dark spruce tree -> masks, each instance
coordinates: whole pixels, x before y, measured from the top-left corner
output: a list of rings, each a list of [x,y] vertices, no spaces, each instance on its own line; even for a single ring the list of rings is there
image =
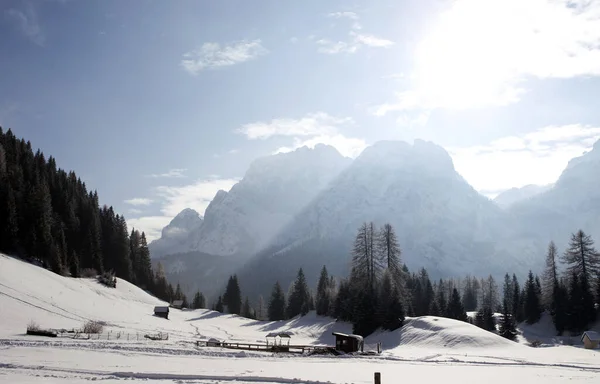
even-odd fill
[[[297,274],[297,277],[293,285],[291,293],[288,297],[287,310],[286,308],[287,318],[292,318],[298,315],[305,315],[308,313],[310,305],[310,298],[309,289],[302,268],[300,268]]]
[[[454,319],[462,321],[467,321],[467,315],[462,303],[458,290],[454,288],[447,307],[446,312],[448,318]]]
[[[250,319],[254,317],[253,314],[252,308],[251,308],[248,297],[246,297],[244,303],[242,307],[242,316],[246,318]]]
[[[330,279],[327,270],[323,265],[317,287],[316,304],[316,311],[317,315],[325,316],[330,314],[330,309],[332,297],[331,299],[330,295],[330,285],[329,287]]]
[[[572,234],[569,247],[564,254],[562,259],[567,266],[567,272],[572,275],[577,275],[582,297],[581,302],[582,307],[579,315],[584,327],[596,320],[596,314],[592,286],[598,275],[600,268],[600,254],[596,251],[592,238],[581,230],[576,233]]]
[[[193,298],[192,307],[194,309],[200,309],[205,308],[206,304],[205,298],[203,294],[199,291],[197,291]]]
[[[524,310],[524,314],[525,320],[528,324],[532,324],[536,323],[540,320],[542,311],[540,294],[540,290],[534,278],[532,271],[529,271],[528,279],[525,285]]]
[[[499,327],[499,335],[510,340],[515,341],[517,334],[516,325],[513,317],[509,309],[510,307],[507,300],[504,300],[503,307],[503,313],[502,320]]]
[[[223,302],[227,307],[229,313],[234,314],[240,315],[242,308],[242,297],[237,276],[238,275],[230,276],[225,292],[223,296]]]
[[[273,287],[270,300],[268,304],[268,317],[270,321],[276,321],[285,319],[285,312],[286,306],[284,293],[278,280]]]
[[[394,284],[392,274],[390,271],[386,271],[383,276],[379,291],[378,308],[376,313],[378,317],[378,321],[382,328],[386,330],[394,330],[402,326],[405,318],[404,309],[401,302],[399,288]]]

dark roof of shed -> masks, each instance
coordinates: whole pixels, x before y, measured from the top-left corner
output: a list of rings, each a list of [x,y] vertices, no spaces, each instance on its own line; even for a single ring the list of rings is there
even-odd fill
[[[346,334],[338,332],[335,332],[331,333],[335,336],[338,336],[348,338],[352,338],[361,341],[363,341],[363,337],[359,335],[351,334]]]
[[[169,307],[165,306],[157,306],[154,308],[154,312],[169,312]]]
[[[291,338],[291,334],[288,332],[274,332],[267,334],[266,337],[276,337],[287,338]]]

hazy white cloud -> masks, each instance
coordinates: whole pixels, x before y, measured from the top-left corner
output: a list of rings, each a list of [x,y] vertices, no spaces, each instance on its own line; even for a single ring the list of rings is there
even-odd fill
[[[34,43],[40,46],[44,46],[46,39],[45,35],[38,21],[37,12],[31,3],[23,2],[24,9],[10,8],[5,11],[6,15],[15,22],[22,33]]]
[[[291,39],[290,37],[290,42],[293,44],[297,43],[299,40],[297,37],[292,37]]]
[[[164,173],[156,174],[152,174],[148,175],[148,177],[155,178],[182,178],[186,177],[184,173],[188,170],[184,168],[175,168],[177,169],[172,169]]]
[[[160,198],[162,203],[161,212],[166,216],[172,218],[186,208],[191,208],[203,215],[206,208],[219,190],[228,190],[240,180],[237,178],[219,178],[215,176],[207,179],[199,180],[192,184],[181,186],[160,186],[156,188],[157,194]]]
[[[363,29],[363,26],[358,22],[359,16],[353,12],[335,12],[328,15],[328,16],[340,19],[345,18],[353,21],[351,27],[351,29],[348,34],[349,38],[345,41],[335,41],[325,38],[323,38],[315,41],[318,46],[318,52],[328,54],[351,53],[355,53],[362,47],[366,46],[376,48],[387,48],[393,46],[394,42],[368,34],[356,32]]]
[[[162,229],[169,224],[173,217],[161,216],[145,216],[147,217],[131,218],[126,220],[130,231],[134,228],[141,232],[144,232],[146,236],[148,242],[160,238]]]
[[[328,17],[337,18],[347,18],[353,20],[357,20],[359,19],[358,15],[354,12],[351,12],[348,11],[344,12],[333,12],[328,14]]]
[[[241,151],[238,149],[232,149],[228,151],[228,154],[237,154]]]
[[[429,118],[429,113],[425,111],[423,112],[419,112],[415,114],[405,113],[399,116],[396,120],[399,126],[409,128],[422,127],[428,124]]]
[[[153,200],[148,198],[133,198],[123,201],[127,204],[137,206],[147,206],[153,203]]]
[[[389,40],[376,37],[372,35],[362,34],[350,31],[348,35],[352,38],[348,41],[333,41],[326,39],[321,39],[316,42],[319,46],[318,51],[322,53],[330,54],[347,53],[356,53],[362,46],[366,46],[376,48],[387,48],[395,44]]]
[[[194,75],[205,69],[215,68],[234,65],[255,59],[260,56],[268,53],[267,49],[263,47],[260,39],[249,41],[244,40],[221,46],[219,43],[211,42],[204,43],[202,47],[184,54],[181,64],[185,70]]]
[[[311,113],[299,119],[285,118],[274,119],[268,122],[257,122],[245,125],[236,131],[245,135],[248,139],[253,140],[259,139],[263,140],[278,136],[291,137],[293,140],[291,145],[282,147],[276,150],[275,153],[288,152],[304,146],[312,148],[317,144],[321,143],[333,146],[341,153],[346,156],[354,157],[363,150],[366,145],[365,140],[358,138],[346,137],[341,131],[344,127],[349,126],[354,124],[354,120],[349,117],[335,117],[323,112]]]
[[[145,216],[133,218],[127,220],[129,228],[133,227],[145,232],[149,241],[159,238],[162,230],[176,215],[186,208],[191,208],[203,215],[207,207],[219,190],[224,190],[229,191],[233,185],[239,181],[239,178],[222,178],[217,175],[212,175],[204,179],[198,180],[191,184],[179,186],[159,186],[155,188],[156,197],[153,201],[160,206],[161,215]],[[143,202],[135,205],[148,205],[143,203],[146,199],[131,199],[137,203]]]
[[[585,0],[456,0],[449,9],[432,20],[432,27],[419,44],[415,52],[413,82],[409,88],[397,94],[395,100],[373,109],[379,116],[395,110],[426,109],[466,109],[493,106],[503,106],[517,102],[526,91],[526,81],[530,78],[542,79],[600,75],[600,2]]]
[[[499,192],[514,187],[520,187],[530,184],[544,185],[554,183],[572,158],[579,156],[591,149],[596,141],[600,139],[600,127],[594,127],[575,124],[562,126],[549,126],[521,136],[510,136],[497,139],[486,145],[463,148],[456,148],[450,149],[456,168],[461,175],[478,190]]]
[[[128,210],[128,212],[134,215],[139,215],[144,212],[143,211],[139,209],[133,208],[132,208]]]
[[[340,126],[353,123],[353,119],[349,117],[343,118],[334,117],[322,112],[318,112],[309,114],[299,119],[285,118],[274,119],[268,122],[258,122],[247,124],[236,131],[243,134],[249,139],[267,139],[276,136],[307,136],[328,135],[335,134]]]

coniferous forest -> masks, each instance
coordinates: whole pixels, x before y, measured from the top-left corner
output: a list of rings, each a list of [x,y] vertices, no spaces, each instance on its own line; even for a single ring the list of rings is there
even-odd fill
[[[176,297],[172,287],[167,281],[161,268],[154,272],[151,264],[146,235],[134,229],[129,233],[124,216],[115,213],[112,207],[100,207],[97,192],[88,190],[85,183],[72,171],[68,172],[58,168],[54,157],[47,157],[38,150],[34,153],[30,142],[15,137],[11,130],[4,132],[0,127],[0,252],[30,260],[61,275],[76,277],[114,276],[125,279],[167,301],[184,297],[179,288],[180,297]]]
[[[279,281],[275,282],[267,302],[261,295],[252,307],[247,296],[243,304],[237,276],[230,277],[225,294],[219,297],[213,306],[214,310],[238,314],[250,318],[275,321],[289,319],[315,309],[317,314],[352,323],[355,333],[365,336],[379,328],[393,330],[401,327],[406,316],[437,316],[470,322],[483,329],[494,332],[510,340],[515,340],[517,333],[516,324],[523,322],[533,324],[539,321],[545,310],[551,315],[559,336],[567,331],[578,335],[597,319],[600,296],[600,255],[595,249],[593,240],[581,230],[572,234],[569,247],[561,256],[552,241],[549,246],[546,258],[546,268],[541,278],[530,271],[522,285],[515,273],[505,275],[500,285],[493,276],[478,278],[468,275],[461,279],[442,279],[432,282],[425,268],[411,273],[401,260],[401,249],[392,225],[387,224],[377,229],[373,223],[364,223],[357,231],[351,257],[352,268],[349,276],[341,279],[329,275],[326,266],[322,267],[315,292],[308,287],[302,268],[298,269],[297,278],[285,293]],[[468,317],[466,312],[475,312],[474,316]]]

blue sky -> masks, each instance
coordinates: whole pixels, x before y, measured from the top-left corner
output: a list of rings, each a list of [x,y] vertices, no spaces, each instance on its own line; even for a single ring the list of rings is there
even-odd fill
[[[352,157],[377,140],[426,138],[442,145],[452,153],[458,171],[476,188],[489,196],[511,187],[554,182],[569,159],[589,149],[600,136],[600,1],[564,0],[275,1],[29,0],[5,0],[0,3],[0,52],[4,52],[0,61],[0,124],[55,157],[62,168],[73,169],[100,195],[101,203],[112,205],[127,217],[129,224],[146,231],[152,239],[179,210],[189,206],[202,212],[218,189],[229,189],[256,157],[323,142]]]

